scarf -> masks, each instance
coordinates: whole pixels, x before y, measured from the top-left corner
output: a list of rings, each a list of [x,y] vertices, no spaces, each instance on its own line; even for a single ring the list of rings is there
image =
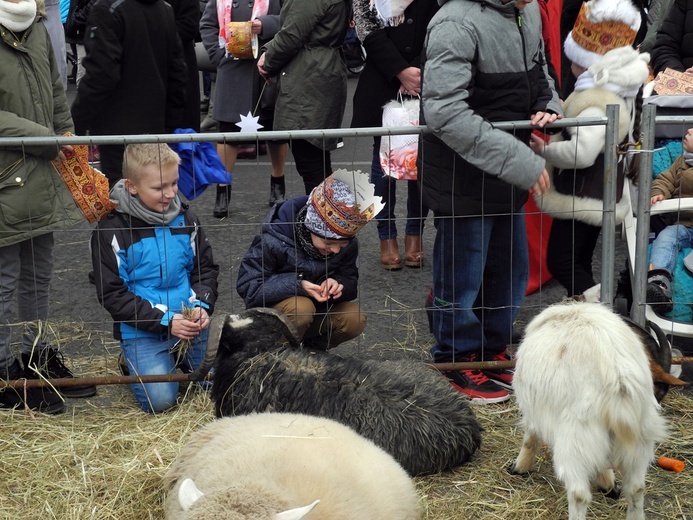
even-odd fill
[[[635,98],[641,85],[629,86],[624,86],[608,82],[599,85],[598,87],[614,93],[625,99],[630,98]],[[597,85],[592,75],[589,71],[585,71],[577,78],[574,90],[579,91],[586,90],[597,87]]]
[[[305,221],[307,212],[307,206],[302,207],[296,215],[295,232],[297,245],[310,257],[319,260],[324,260],[334,255],[332,254],[324,255],[319,252],[312,243],[311,232],[305,225]]]
[[[684,160],[688,166],[693,166],[693,152],[683,151]]]
[[[220,48],[226,49],[228,23],[232,22],[232,8],[233,0],[217,0],[217,11],[219,30],[219,36],[218,40]],[[254,0],[253,7],[250,20],[254,20],[262,16],[266,16],[269,8],[269,0]],[[228,57],[228,50],[226,54]]]
[[[139,219],[150,225],[166,225],[173,221],[179,214],[181,209],[181,202],[178,196],[174,197],[168,209],[163,213],[152,210],[143,205],[139,198],[131,194],[124,185],[124,179],[120,179],[112,188],[110,194],[110,199],[120,204],[115,208],[118,212],[130,215]]]
[[[370,0],[370,7],[377,11],[378,16],[386,26],[398,26],[405,20],[404,12],[413,0]]]
[[[29,28],[32,24],[37,14],[37,6],[35,0],[23,0],[18,3],[14,3],[6,1],[0,0],[0,24],[14,32],[20,32]]]

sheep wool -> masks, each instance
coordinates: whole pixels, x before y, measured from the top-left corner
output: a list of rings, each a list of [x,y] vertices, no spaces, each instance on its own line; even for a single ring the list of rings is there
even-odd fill
[[[277,325],[289,320],[272,310],[258,308],[227,317],[223,327],[216,357],[212,394],[217,417],[269,411],[301,413],[330,418],[350,427],[389,453],[413,476],[440,472],[467,462],[480,445],[482,430],[466,398],[452,388],[443,377],[420,362],[383,362],[352,357],[344,357],[324,351],[299,348],[292,332]],[[210,338],[218,326],[217,317],[210,326]]]
[[[165,506],[167,520],[273,520],[278,518],[336,520],[392,519],[397,520],[415,520],[421,518],[421,508],[414,484],[400,465],[387,453],[349,428],[329,419],[298,414],[264,413],[218,419],[194,433],[172,464],[164,479],[167,495]],[[189,485],[191,479],[198,491],[192,502],[180,497],[179,488]]]

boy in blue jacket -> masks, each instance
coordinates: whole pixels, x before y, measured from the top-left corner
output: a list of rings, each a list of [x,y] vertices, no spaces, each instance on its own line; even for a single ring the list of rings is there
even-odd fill
[[[254,239],[240,266],[236,288],[248,308],[271,307],[284,313],[295,325],[304,347],[324,350],[334,347],[361,334],[366,327],[366,316],[353,301],[357,297],[358,275],[358,243],[355,235],[375,213],[361,209],[350,186],[332,175],[311,191],[310,196],[297,196],[275,205],[264,221],[261,232]]]
[[[218,265],[214,263],[211,248],[198,219],[178,197],[178,155],[165,144],[139,144],[127,146],[124,155],[123,178],[111,189],[111,198],[120,205],[94,231],[90,240],[98,299],[114,319],[114,335],[121,343],[125,367],[129,373],[140,375],[173,374],[176,369],[175,345],[182,340],[191,342],[179,363],[183,369],[192,370],[200,364],[205,355],[206,333],[217,296]],[[178,383],[132,384],[131,388],[142,409],[147,412],[160,412],[175,405],[178,392]],[[191,314],[183,315],[184,307],[191,309]]]

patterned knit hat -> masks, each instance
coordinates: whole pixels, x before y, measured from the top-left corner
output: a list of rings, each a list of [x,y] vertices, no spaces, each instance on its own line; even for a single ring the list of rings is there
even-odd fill
[[[564,46],[566,56],[573,62],[586,69],[600,60],[602,56],[609,51],[624,46],[632,46],[641,23],[641,15],[638,9],[628,0],[591,0],[583,4],[572,30],[567,37]]]
[[[362,213],[353,192],[347,183],[337,179],[332,175],[323,181],[320,185],[313,189],[309,197],[304,225],[310,232],[327,239],[348,239],[354,236],[373,216],[368,212]]]

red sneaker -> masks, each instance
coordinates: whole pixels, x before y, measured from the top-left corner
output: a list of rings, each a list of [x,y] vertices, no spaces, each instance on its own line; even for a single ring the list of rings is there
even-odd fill
[[[495,383],[503,388],[512,389],[512,385],[514,373],[514,369],[496,369],[494,370],[482,370],[483,374]],[[491,358],[491,361],[512,361],[506,350],[497,354]]]
[[[478,370],[461,370],[457,371],[448,371],[443,373],[450,381],[451,385],[458,391],[468,396],[474,404],[489,404],[502,402],[508,400],[509,396],[508,392],[489,379],[484,373]]]

